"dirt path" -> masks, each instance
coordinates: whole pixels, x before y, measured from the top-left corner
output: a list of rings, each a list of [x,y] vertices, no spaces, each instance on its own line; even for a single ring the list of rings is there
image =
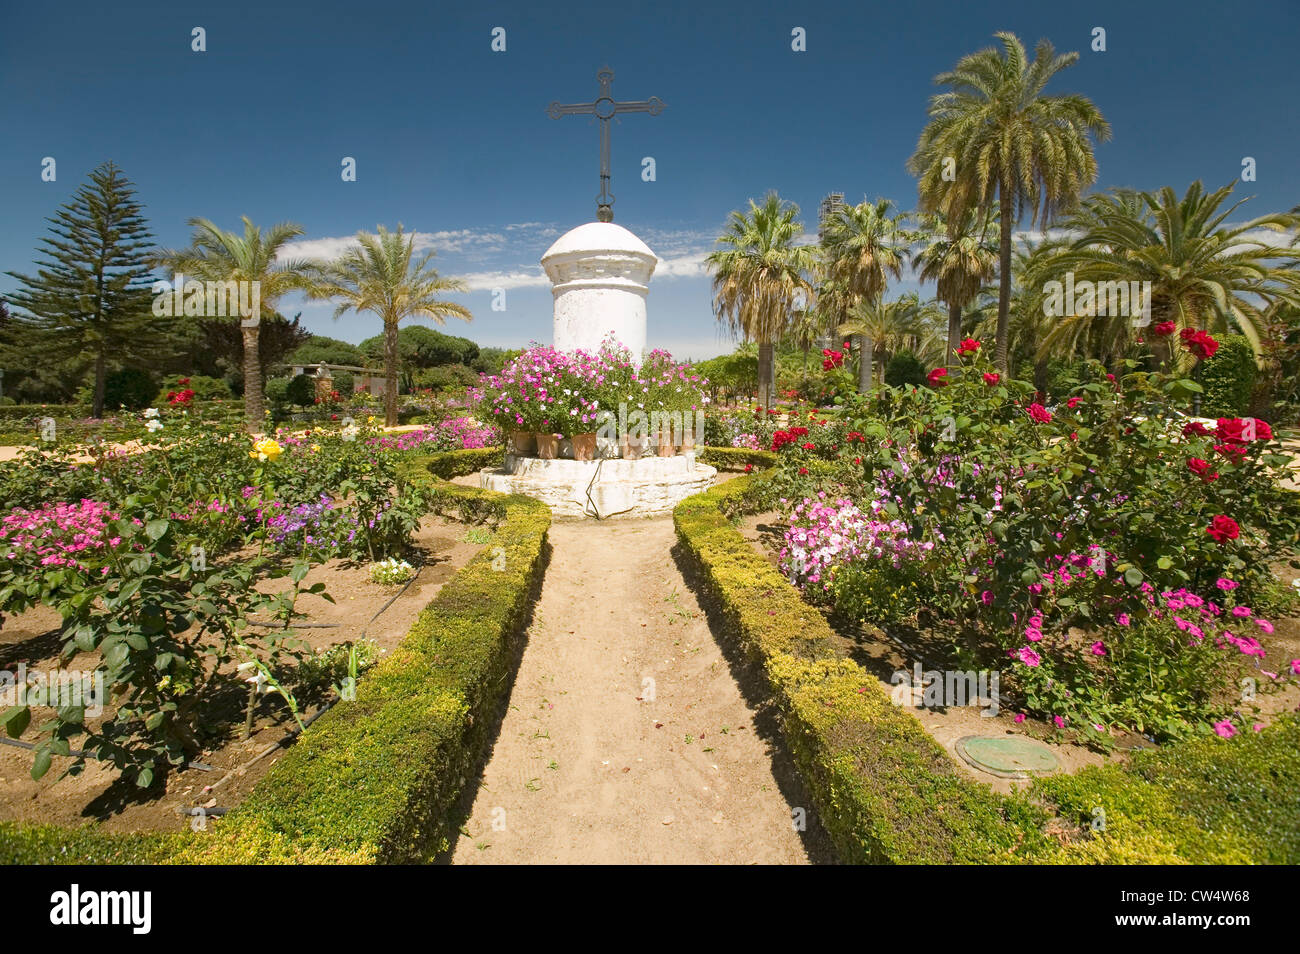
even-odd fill
[[[675,542],[670,518],[643,521],[555,523],[550,532],[553,553],[505,718],[451,860],[455,863],[806,863],[829,858],[825,837],[809,809],[806,833],[796,832],[791,816],[807,800],[785,755],[769,741],[770,719],[749,705],[669,551]]]

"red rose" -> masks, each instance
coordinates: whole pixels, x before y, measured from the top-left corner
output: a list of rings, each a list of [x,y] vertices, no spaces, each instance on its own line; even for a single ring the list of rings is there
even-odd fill
[[[1035,422],[1044,424],[1052,422],[1052,415],[1040,403],[1033,403],[1026,409],[1029,415]]]
[[[1246,428],[1246,422],[1239,418],[1228,419],[1224,418],[1217,419],[1216,436],[1226,443],[1241,444],[1247,443],[1247,439],[1243,436]]]
[[[1207,483],[1217,479],[1219,475],[1211,471],[1209,463],[1205,460],[1197,458],[1190,458],[1187,463],[1189,471],[1199,476]]]
[[[1173,334],[1177,325],[1172,321],[1165,321],[1156,324],[1153,329],[1154,334],[1158,336],[1165,337]]]
[[[1215,540],[1221,544],[1238,538],[1240,529],[1236,521],[1229,517],[1222,515],[1216,515],[1205,531]]]
[[[946,378],[948,373],[946,368],[935,368],[929,374],[927,380],[932,387],[946,386],[947,383]]]
[[[860,457],[856,457],[853,461],[854,465],[860,465],[861,463],[861,459]]]
[[[1183,427],[1182,433],[1184,437],[1190,437],[1195,436],[1200,437],[1208,436],[1211,433],[1205,425],[1198,421],[1192,421]]]
[[[798,470],[799,475],[807,475],[808,471],[806,467],[800,467]]]
[[[1234,444],[1215,444],[1214,450],[1235,463],[1239,463],[1245,456],[1247,451],[1245,447]]]
[[[966,338],[961,343],[957,351],[958,356],[963,356],[977,352],[980,348],[980,344],[978,340],[971,338]]]
[[[995,372],[987,372],[983,374],[983,379],[987,385],[994,386],[998,384],[1000,380],[1000,375]]]
[[[1180,338],[1186,347],[1201,360],[1205,360],[1213,356],[1219,347],[1219,343],[1204,331],[1188,329],[1184,329],[1180,334]]]
[[[1067,407],[1072,410],[1079,404],[1083,402],[1083,398],[1076,396],[1068,399],[1067,403]]]
[[[1116,380],[1114,374],[1110,373],[1106,373],[1106,380],[1113,382]]]
[[[744,468],[744,473],[750,473],[752,470],[752,464],[747,463]]]

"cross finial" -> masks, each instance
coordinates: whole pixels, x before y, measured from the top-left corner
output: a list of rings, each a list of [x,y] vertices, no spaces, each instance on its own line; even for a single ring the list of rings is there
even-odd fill
[[[615,197],[609,192],[610,176],[610,156],[609,121],[622,112],[646,112],[656,116],[665,108],[665,104],[656,96],[643,101],[618,102],[613,99],[612,84],[614,73],[608,66],[604,66],[596,73],[600,89],[600,95],[593,103],[564,105],[553,101],[547,108],[548,115],[554,120],[566,115],[592,115],[601,122],[601,191],[597,198],[597,220],[601,222],[613,222],[612,205]]]

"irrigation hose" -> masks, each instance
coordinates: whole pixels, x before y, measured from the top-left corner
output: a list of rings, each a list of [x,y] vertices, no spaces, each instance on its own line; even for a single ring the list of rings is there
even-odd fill
[[[597,467],[585,491],[587,501],[591,508],[591,513],[599,522],[602,518],[591,494],[591,490],[599,477],[605,458],[602,457],[597,460]]]

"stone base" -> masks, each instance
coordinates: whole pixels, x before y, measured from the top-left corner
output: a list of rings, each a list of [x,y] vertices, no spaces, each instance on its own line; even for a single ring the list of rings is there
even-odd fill
[[[592,461],[505,456],[503,468],[480,470],[480,486],[494,491],[524,494],[538,499],[550,506],[555,517],[577,519],[585,517],[648,517],[668,514],[683,498],[709,489],[717,475],[716,468],[696,462],[694,452],[670,457],[652,457],[635,460],[617,458]]]

